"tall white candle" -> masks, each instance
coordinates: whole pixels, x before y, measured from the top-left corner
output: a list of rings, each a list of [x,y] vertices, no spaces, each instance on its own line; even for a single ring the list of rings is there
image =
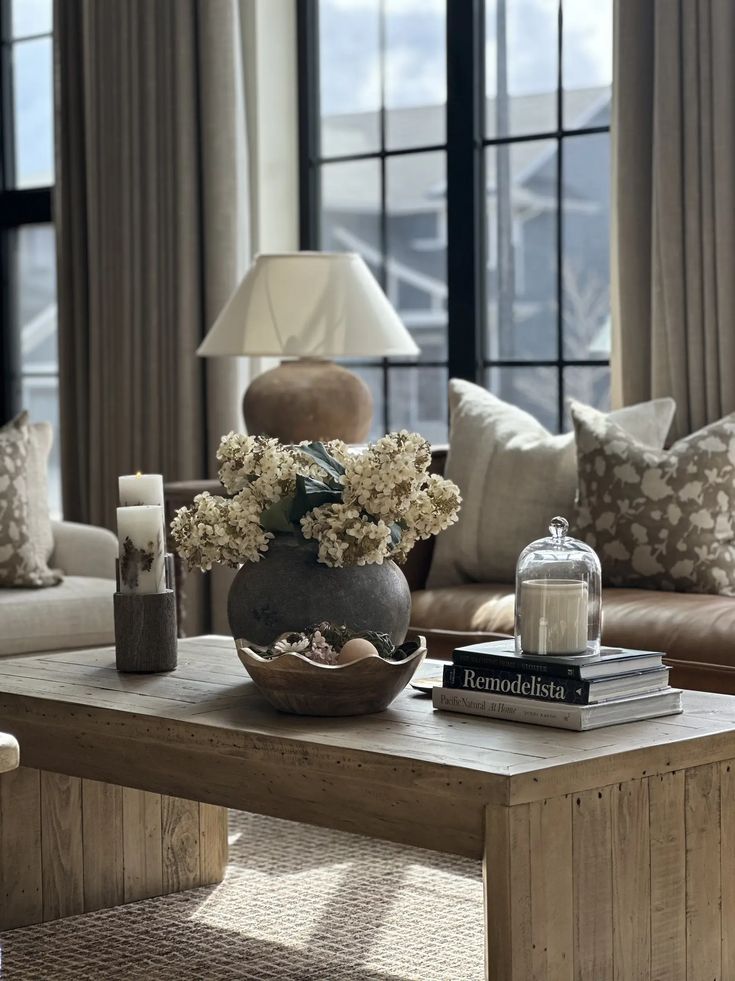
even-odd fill
[[[159,474],[144,474],[140,473],[132,475],[124,475],[119,477],[119,491],[120,505],[125,506],[147,505],[164,506],[163,476]]]
[[[120,567],[120,592],[125,593],[158,593],[165,591],[165,546],[163,532],[163,509],[160,505],[118,506],[117,515]]]
[[[573,580],[538,579],[522,581],[520,616],[521,646],[524,653],[543,655],[578,655],[586,652],[588,636],[588,588],[586,580]]]

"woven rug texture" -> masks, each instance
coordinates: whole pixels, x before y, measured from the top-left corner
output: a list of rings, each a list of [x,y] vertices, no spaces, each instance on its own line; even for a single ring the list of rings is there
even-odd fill
[[[230,815],[230,859],[223,883],[0,934],[1,981],[249,981],[479,981],[483,976],[483,912],[481,867],[479,862],[270,818],[232,811]]]

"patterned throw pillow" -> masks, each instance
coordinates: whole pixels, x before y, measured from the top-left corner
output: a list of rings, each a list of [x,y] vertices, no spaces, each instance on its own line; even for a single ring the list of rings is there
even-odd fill
[[[577,526],[581,536],[599,553],[604,578],[612,585],[730,595],[735,594],[735,413],[675,443],[669,450],[654,450],[639,443],[602,413],[578,403],[570,404],[575,430],[578,460]]]
[[[31,432],[25,412],[0,432],[0,587],[38,587],[55,585],[61,581],[61,575],[50,570],[39,554],[32,537],[29,521],[29,497],[28,478],[29,458],[31,451]]]

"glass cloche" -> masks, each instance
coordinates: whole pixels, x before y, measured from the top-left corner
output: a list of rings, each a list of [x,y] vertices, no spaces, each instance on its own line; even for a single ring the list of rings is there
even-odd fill
[[[601,569],[598,557],[588,545],[567,535],[569,525],[564,517],[554,517],[549,525],[550,535],[529,544],[520,554],[516,571],[515,638],[517,653],[538,656],[594,656],[599,654],[601,629]]]

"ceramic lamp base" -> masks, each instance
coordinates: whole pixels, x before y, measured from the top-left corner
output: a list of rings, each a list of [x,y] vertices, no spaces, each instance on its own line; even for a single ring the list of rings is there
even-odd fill
[[[355,374],[334,362],[314,359],[301,359],[282,363],[254,379],[244,395],[243,412],[248,433],[255,435],[263,434],[277,438],[283,443],[321,440],[340,439],[347,443],[363,443],[369,434],[373,408],[372,396],[365,382]]]

